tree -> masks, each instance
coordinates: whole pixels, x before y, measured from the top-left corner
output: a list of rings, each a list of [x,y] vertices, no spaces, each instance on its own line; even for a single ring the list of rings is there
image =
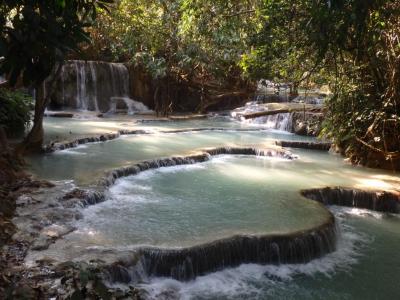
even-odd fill
[[[371,166],[400,169],[400,120],[398,110],[400,98],[400,74],[399,70],[400,44],[400,5],[399,1],[379,0],[335,0],[323,1],[295,0],[290,2],[282,0],[266,0],[261,11],[265,20],[263,28],[254,42],[254,49],[243,63],[245,71],[254,77],[259,76],[291,81],[293,86],[306,80],[327,80],[334,94],[327,102],[328,113],[323,133],[332,138],[345,154],[354,162]]]
[[[285,83],[289,84],[293,95],[297,95],[297,90],[300,85],[311,79],[310,77],[315,73],[315,69],[319,66],[316,55],[316,49],[309,44],[308,37],[306,30],[309,19],[309,10],[311,1],[297,0],[292,1],[280,0],[265,1],[260,9],[261,20],[263,20],[261,28],[252,43],[253,49],[242,61],[241,65],[245,73],[251,78],[255,79],[266,78],[278,83]]]
[[[107,9],[114,0],[6,0],[2,0],[0,4],[0,57],[5,57],[0,63],[0,73],[7,75],[10,85],[14,86],[20,79],[24,86],[34,88],[36,92],[35,111],[32,129],[22,144],[20,150],[40,150],[43,142],[43,114],[49,100],[47,96],[51,94],[51,90],[54,86],[54,79],[60,72],[64,61],[71,51],[79,51],[79,44],[90,42],[90,37],[85,30],[97,16],[97,9]],[[45,79],[49,82],[48,87],[50,91],[45,92],[43,86]]]
[[[400,5],[399,1],[377,0],[364,1],[360,0],[343,1],[333,0],[319,5],[314,4],[311,10],[310,27],[319,28],[319,34],[314,31],[310,38],[310,42],[319,51],[319,55],[325,58],[328,66],[332,69],[335,80],[333,85],[334,95],[328,103],[329,113],[326,125],[326,131],[336,142],[353,162],[365,164],[372,167],[380,167],[400,169],[400,120],[398,108],[400,104],[400,76],[399,72],[400,60]]]
[[[234,0],[227,1],[185,0],[123,0],[118,3],[118,8],[112,11],[111,15],[101,15],[97,26],[93,27],[94,44],[88,50],[94,58],[104,57],[119,61],[130,61],[134,64],[140,64],[150,73],[156,85],[155,93],[161,111],[177,104],[175,95],[176,91],[186,89],[195,92],[202,100],[193,110],[201,111],[206,109],[209,104],[220,99],[225,95],[234,94],[246,88],[240,85],[245,82],[239,63],[245,53],[250,51],[250,39],[256,32],[260,24],[258,10],[262,0],[248,0],[244,1]]]

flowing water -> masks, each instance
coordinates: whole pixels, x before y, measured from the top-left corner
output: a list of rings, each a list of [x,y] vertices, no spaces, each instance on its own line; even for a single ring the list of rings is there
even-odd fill
[[[111,115],[111,116],[117,112],[118,103],[119,103],[123,102],[127,108],[127,114],[129,115],[133,115],[136,113],[152,113],[152,111],[146,106],[142,103],[134,100],[127,97],[111,97],[110,100],[110,108],[106,115]]]
[[[282,169],[291,169],[294,162],[276,158],[259,158],[220,156],[208,162],[194,165],[163,168],[120,179],[110,190],[109,200],[84,210],[84,218],[76,226],[80,229],[69,235],[49,250],[46,255],[59,258],[63,256],[69,259],[85,255],[89,248],[93,254],[97,251],[134,249],[140,246],[155,246],[165,248],[186,247],[205,243],[239,234],[246,235],[259,235],[269,233],[286,233],[311,228],[320,224],[329,216],[319,203],[301,198],[297,189],[301,184],[288,188],[282,179],[291,175],[288,171],[278,171]],[[297,202],[293,206],[293,198]]]
[[[292,149],[299,159],[291,160],[276,158],[233,156],[217,156],[206,162],[191,165],[161,168],[118,179],[108,191],[105,202],[82,209],[83,218],[74,223],[77,229],[52,245],[48,250],[30,253],[27,258],[32,260],[45,256],[61,260],[78,258],[87,259],[99,257],[112,260],[139,247],[178,248],[201,244],[238,234],[252,235],[284,233],[307,229],[323,222],[329,214],[321,205],[300,196],[299,189],[329,186],[394,189],[399,186],[400,178],[388,172],[349,166],[339,156],[319,151]],[[400,217],[357,209],[332,207],[339,230],[339,236],[336,251],[304,264],[261,265],[245,264],[200,276],[185,282],[154,276],[144,278],[138,285],[145,297],[152,299],[398,299],[400,295],[398,280],[400,273]],[[68,121],[69,134],[61,120],[46,119],[45,125],[51,137],[58,136],[97,134],[124,128],[151,130],[153,134],[125,136],[111,141],[89,144],[39,157],[32,157],[30,161],[32,172],[42,178],[65,181],[72,180],[77,185],[93,185],[106,171],[147,159],[192,153],[207,147],[240,146],[268,147],[275,140],[311,140],[306,138],[252,124],[246,124],[220,119],[212,119],[178,122],[156,122],[134,123],[132,118],[117,118]],[[188,128],[185,132],[168,133],[164,131]],[[192,128],[209,128],[210,130],[193,132]]]
[[[263,127],[246,126],[239,123],[228,121],[222,119],[173,122],[153,122],[134,124],[132,119],[115,119],[73,120],[57,120],[50,118],[46,119],[45,125],[48,129],[47,134],[53,138],[60,137],[61,140],[78,136],[98,134],[115,131],[123,128],[134,129],[142,129],[152,131],[156,134],[146,135],[123,136],[119,139],[103,143],[96,143],[58,152],[53,154],[32,157],[30,163],[32,172],[43,178],[56,180],[69,179],[75,179],[79,184],[93,182],[93,177],[100,176],[107,170],[125,165],[130,162],[137,162],[143,160],[174,155],[180,155],[203,148],[210,147],[244,145],[269,144],[278,139],[291,140],[311,140],[311,138],[298,136],[281,131],[267,130]],[[174,130],[185,129],[189,129],[184,133],[159,133]],[[193,132],[189,130],[197,128],[211,129],[206,131]],[[66,126],[70,131],[71,135],[65,130]],[[241,131],[248,129],[252,131]]]
[[[380,214],[371,214],[365,211],[332,207],[336,220],[340,222],[341,236],[338,244],[338,248],[335,252],[306,264],[273,266],[269,265],[244,264],[236,268],[232,268],[199,277],[192,281],[183,283],[175,280],[164,278],[154,278],[141,285],[149,299],[398,299],[400,294],[398,282],[398,277],[400,270],[398,249],[400,242],[400,222],[399,218],[388,217]]]
[[[110,97],[129,97],[130,93],[129,76],[128,68],[123,63],[111,63],[95,61],[69,60],[64,64],[60,76],[56,82],[56,88],[49,107],[60,109],[77,109],[85,111],[100,111],[105,112],[110,109]]]

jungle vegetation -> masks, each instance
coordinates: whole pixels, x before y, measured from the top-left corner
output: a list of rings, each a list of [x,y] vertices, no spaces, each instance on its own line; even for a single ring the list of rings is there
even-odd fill
[[[400,2],[392,0],[227,0],[128,0],[20,1],[2,0],[0,4],[0,41],[1,71],[8,74],[12,86],[21,77],[24,85],[38,89],[45,78],[57,72],[57,66],[70,57],[127,62],[139,67],[165,92],[158,94],[163,108],[173,106],[175,88],[182,86],[195,90],[202,99],[201,105],[195,109],[201,112],[225,95],[251,91],[257,79],[264,78],[289,84],[294,95],[300,87],[328,84],[332,93],[327,102],[327,116],[322,134],[333,139],[343,153],[354,162],[375,166],[390,166],[395,169],[400,169],[400,119],[397,108],[400,100]],[[36,100],[35,125],[40,124],[46,102]],[[42,140],[36,135],[31,144],[40,144]]]

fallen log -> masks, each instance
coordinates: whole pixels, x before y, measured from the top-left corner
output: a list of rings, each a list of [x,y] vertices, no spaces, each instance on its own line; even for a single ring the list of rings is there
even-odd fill
[[[241,115],[246,119],[250,119],[259,117],[264,116],[276,114],[283,113],[288,113],[296,110],[292,109],[277,109],[275,110],[269,110],[252,113],[245,114]]]
[[[282,113],[301,112],[310,113],[322,113],[324,109],[320,108],[303,108],[291,107],[293,108],[288,108],[278,109],[268,110],[251,113],[244,114],[241,116],[245,119],[250,119],[265,116],[277,114]]]

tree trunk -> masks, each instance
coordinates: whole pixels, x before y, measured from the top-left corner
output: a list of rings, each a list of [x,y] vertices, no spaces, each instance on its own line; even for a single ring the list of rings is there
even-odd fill
[[[44,138],[43,121],[44,112],[47,105],[46,97],[44,94],[44,84],[36,88],[35,111],[34,115],[33,126],[31,130],[24,140],[22,144],[22,152],[30,151],[31,152],[39,152],[41,151]]]
[[[27,152],[41,152],[44,139],[44,135],[43,122],[44,112],[50,100],[50,98],[54,91],[56,81],[60,74],[62,69],[62,64],[59,64],[56,69],[52,76],[47,85],[49,90],[45,94],[45,82],[38,84],[35,89],[36,90],[35,109],[33,124],[33,126],[31,130],[24,140],[17,148],[17,153],[22,155]]]
[[[298,90],[298,83],[293,83],[289,85],[290,89],[289,93],[290,95],[290,97],[297,97],[299,95]]]

